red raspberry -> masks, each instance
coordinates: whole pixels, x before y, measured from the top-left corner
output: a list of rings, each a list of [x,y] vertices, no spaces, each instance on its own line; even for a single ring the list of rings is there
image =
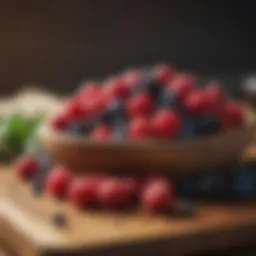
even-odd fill
[[[176,76],[175,77],[169,84],[169,87],[171,91],[178,99],[183,101],[193,90],[195,87],[195,81],[193,76],[186,74],[180,74]]]
[[[153,100],[150,94],[144,93],[143,94],[139,94],[133,97],[127,101],[127,105],[126,107],[127,113],[131,116],[146,115],[150,114],[153,108]]]
[[[127,177],[122,179],[122,182],[127,194],[131,200],[136,199],[138,196],[141,189],[141,185],[138,180],[132,177]]]
[[[224,107],[222,114],[222,121],[223,129],[226,130],[227,130],[234,127],[238,127],[245,123],[245,116],[243,110],[240,105],[235,102],[230,101],[225,104]]]
[[[145,117],[144,117],[140,116],[142,117],[137,117],[132,120],[129,124],[129,129],[128,127],[129,133],[130,138],[135,139],[144,139],[148,138],[151,134],[149,123],[149,120]]]
[[[142,206],[151,212],[157,212],[169,210],[173,203],[173,190],[171,184],[160,180],[155,181],[149,182],[143,190],[141,196]]]
[[[181,119],[179,115],[176,111],[169,109],[159,109],[153,116],[150,122],[151,129],[154,135],[159,138],[172,138],[176,136],[180,130],[181,128]]]
[[[67,191],[72,180],[72,176],[69,170],[61,166],[56,166],[49,175],[46,183],[47,191],[52,195],[56,197],[61,197],[65,195],[66,195]]]
[[[68,119],[66,115],[63,113],[57,113],[53,115],[50,119],[49,123],[50,127],[54,129],[56,131],[62,131],[68,123]]]
[[[126,72],[123,76],[123,78],[128,86],[129,88],[133,88],[137,86],[141,83],[142,79],[142,73],[138,70],[133,70]]]
[[[97,140],[107,140],[111,138],[112,133],[112,129],[109,125],[103,124],[99,126],[94,129],[92,133],[92,137]]]
[[[193,115],[200,116],[201,116],[210,112],[209,106],[208,99],[205,93],[202,91],[196,90],[198,91],[191,92],[186,99],[184,103],[186,107],[188,112]]]
[[[88,112],[85,107],[84,107],[82,103],[75,99],[71,99],[66,102],[64,106],[64,114],[68,120],[73,121],[78,121],[83,119],[87,117],[88,116]]]
[[[163,64],[162,65],[158,65],[154,68],[154,72],[157,79],[160,83],[166,84],[172,80],[174,76],[175,72],[174,68],[171,67],[167,65]]]
[[[126,186],[124,186],[124,184],[120,179],[110,178],[102,182],[100,186],[99,187],[97,195],[99,201],[102,205],[103,206],[107,208],[114,208],[124,206],[128,202],[130,193]]]
[[[77,179],[72,182],[68,192],[68,196],[70,201],[76,206],[80,208],[84,207],[89,206],[95,203],[97,199],[97,195],[98,189],[102,180],[100,177],[94,176],[96,177],[90,176],[92,177],[86,177],[81,179]]]
[[[28,180],[33,177],[33,176],[36,172],[38,167],[38,162],[36,158],[32,156],[26,155],[18,159],[15,164],[15,170],[17,174],[20,178],[24,180]]]
[[[89,99],[92,98],[98,97],[101,91],[101,85],[97,82],[92,81],[88,81],[84,83],[83,83],[80,90],[79,91],[79,100],[83,102],[84,102]]]
[[[225,96],[220,84],[217,82],[213,81],[209,83],[205,89],[205,92],[210,111],[215,114],[218,114],[223,106],[223,104],[225,100]]]
[[[100,113],[105,109],[107,105],[107,101],[106,100],[103,96],[104,95],[100,95],[97,97],[88,99],[87,101],[83,103],[83,106],[86,110],[88,114],[87,115],[88,117],[92,117]]]
[[[105,86],[104,90],[107,90],[109,95],[113,98],[123,99],[127,97],[129,93],[129,89],[128,85],[125,80],[126,79],[120,78],[113,78],[115,79],[111,79]]]

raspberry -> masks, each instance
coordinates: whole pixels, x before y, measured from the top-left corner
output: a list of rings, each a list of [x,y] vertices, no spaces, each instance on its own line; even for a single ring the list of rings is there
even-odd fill
[[[193,115],[197,116],[201,116],[209,112],[210,112],[209,105],[207,99],[208,99],[206,95],[203,91],[194,91],[189,94],[184,103],[185,107],[186,107],[188,112]]]
[[[126,79],[118,78],[114,78],[116,79],[112,79],[106,84],[104,89],[107,90],[111,97],[114,98],[123,99],[127,97],[129,93],[129,88],[125,80]]]
[[[156,180],[156,181],[149,182],[143,190],[141,196],[142,206],[151,212],[156,212],[168,210],[172,205],[173,203],[173,190],[171,184],[168,183],[160,180]]]
[[[83,107],[82,103],[74,99],[71,99],[65,103],[64,110],[64,114],[69,121],[78,121],[83,119],[87,117],[88,113],[88,112],[84,106]]]
[[[80,179],[74,180],[71,184],[68,194],[69,200],[76,206],[80,208],[86,207],[91,205],[95,203],[97,198],[97,193],[100,183],[103,180],[98,177],[92,177],[87,177]]]
[[[46,183],[47,190],[52,196],[59,197],[66,195],[66,193],[72,180],[72,176],[69,170],[61,166],[56,166],[49,175]]]
[[[128,100],[126,107],[127,113],[131,116],[146,115],[150,114],[153,108],[153,100],[150,94],[144,93],[143,94],[139,94],[135,96]]]
[[[159,109],[153,116],[150,122],[151,129],[154,135],[159,138],[172,138],[177,135],[181,128],[181,119],[179,115],[176,111],[169,109]]]
[[[123,178],[122,181],[124,187],[129,198],[130,199],[132,200],[137,198],[141,189],[141,187],[137,179],[136,179],[132,177],[125,177],[127,178]]]
[[[102,205],[103,206],[107,208],[112,208],[121,207],[126,206],[125,205],[129,199],[130,192],[124,184],[120,179],[110,178],[102,182],[98,190],[97,197],[99,201]]]
[[[79,95],[78,97],[80,101],[84,102],[89,99],[92,98],[98,97],[101,91],[101,87],[99,83],[92,81],[88,81],[84,83],[83,83],[80,90],[79,91]]]
[[[147,138],[151,135],[149,123],[148,119],[144,117],[136,117],[129,123],[129,127],[128,129],[130,138],[135,139],[143,139]]]
[[[97,140],[107,140],[111,138],[112,133],[112,129],[109,125],[103,124],[99,126],[94,129],[92,133],[92,137]]]
[[[205,92],[210,111],[214,114],[219,114],[225,100],[225,96],[223,91],[219,83],[214,81],[213,81],[209,83],[205,89]]]
[[[230,101],[225,104],[224,107],[222,114],[222,126],[224,130],[227,130],[231,128],[240,126],[245,123],[245,117],[242,108],[237,103]]]
[[[172,67],[162,64],[164,65],[157,65],[154,69],[154,71],[157,81],[161,83],[166,84],[174,77],[175,71]]]
[[[37,170],[38,166],[38,162],[36,158],[32,156],[28,155],[25,155],[18,159],[15,164],[15,169],[17,174],[20,178],[24,180],[28,180],[33,177]]]
[[[191,75],[185,74],[178,74],[169,84],[169,88],[171,91],[178,99],[183,101],[192,91],[195,87],[195,83],[194,79]]]
[[[68,123],[68,119],[66,115],[63,113],[57,113],[51,117],[49,123],[50,127],[54,129],[56,131],[61,131],[65,128]]]
[[[142,81],[142,77],[143,77],[141,72],[138,70],[133,70],[126,72],[123,76],[123,78],[126,83],[130,89],[135,87],[139,85]]]

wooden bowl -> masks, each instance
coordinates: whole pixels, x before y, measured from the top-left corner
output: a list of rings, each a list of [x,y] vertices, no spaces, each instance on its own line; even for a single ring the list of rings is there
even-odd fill
[[[209,166],[227,164],[238,161],[245,147],[254,139],[255,127],[255,123],[252,114],[247,111],[247,125],[241,128],[238,128],[228,132],[189,140],[178,140],[174,142],[148,141],[135,142],[129,141],[125,142],[121,141],[95,141],[89,138],[83,137],[79,138],[68,134],[57,133],[50,129],[47,125],[43,125],[40,130],[40,137],[46,150],[53,156],[58,163],[66,165],[76,172],[85,172],[106,169],[121,171],[141,171],[158,168],[165,169],[169,172],[187,173]]]

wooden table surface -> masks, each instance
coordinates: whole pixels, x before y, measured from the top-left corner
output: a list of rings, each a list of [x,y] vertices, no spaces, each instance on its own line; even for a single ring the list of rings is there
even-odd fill
[[[0,168],[0,182],[6,184],[11,181],[9,188],[9,197],[12,200],[1,209],[7,219],[15,224],[15,229],[27,234],[38,246],[40,252],[50,248],[53,252],[63,248],[71,252],[75,247],[79,248],[83,247],[91,248],[96,246],[100,252],[92,255],[132,255],[137,255],[138,250],[146,253],[149,255],[156,255],[156,250],[163,253],[160,255],[199,255],[208,250],[218,253],[222,250],[231,247],[248,245],[250,251],[255,249],[250,246],[255,242],[256,232],[256,205],[215,206],[211,205],[198,205],[198,213],[195,218],[184,220],[179,220],[171,218],[167,219],[163,217],[152,218],[134,214],[120,217],[112,215],[106,215],[99,213],[94,214],[77,212],[74,208],[64,203],[57,203],[46,196],[37,199],[32,196],[27,185],[17,181],[12,175],[10,168]],[[63,211],[67,214],[69,222],[68,230],[59,230],[54,228],[50,221],[52,213],[57,210]],[[136,248],[137,241],[141,241],[143,246],[134,251],[132,247],[125,245],[127,241],[131,241]],[[244,255],[245,247],[235,249],[236,255]],[[17,246],[19,245],[14,243],[16,233],[10,233],[11,244]],[[7,226],[3,225],[5,234],[11,231]],[[155,236],[157,233],[161,243],[156,243]],[[0,186],[0,193],[6,193],[2,186]],[[25,247],[23,255],[31,255],[24,252],[29,248]],[[102,254],[100,248],[105,250],[107,254]],[[227,251],[228,255],[230,255],[230,251]],[[47,255],[43,253],[37,255]]]

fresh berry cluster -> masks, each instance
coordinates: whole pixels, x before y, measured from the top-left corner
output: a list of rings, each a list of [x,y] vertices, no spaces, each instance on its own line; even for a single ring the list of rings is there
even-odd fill
[[[77,93],[67,100],[60,111],[51,117],[50,125],[54,130],[68,132],[76,135],[89,136],[97,140],[120,139],[131,139],[138,140],[151,138],[162,139],[185,138],[208,134],[220,131],[225,131],[240,126],[245,122],[243,112],[240,106],[226,95],[218,82],[212,81],[205,84],[200,84],[194,75],[179,72],[169,65],[158,65],[150,69],[139,69],[125,72],[100,82],[88,81],[82,84]]]

